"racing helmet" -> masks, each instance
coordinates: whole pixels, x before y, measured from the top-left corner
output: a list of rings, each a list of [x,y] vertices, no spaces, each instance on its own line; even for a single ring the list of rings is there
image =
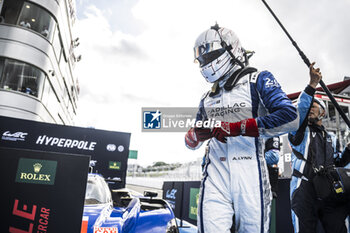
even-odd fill
[[[317,97],[316,98],[315,96],[313,101],[317,103],[319,105],[320,113],[320,117],[319,115],[318,120],[321,120],[326,114],[326,106],[323,100]]]
[[[194,46],[194,55],[195,61],[198,61],[199,63],[201,73],[208,82],[212,83],[225,76],[234,66],[239,65],[243,68],[244,66],[244,51],[238,38],[232,30],[225,28],[219,27],[216,23],[216,25],[205,31],[200,34],[197,39]]]

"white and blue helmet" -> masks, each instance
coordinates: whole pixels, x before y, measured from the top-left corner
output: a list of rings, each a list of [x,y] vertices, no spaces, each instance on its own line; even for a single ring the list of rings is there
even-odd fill
[[[224,28],[219,28],[217,24],[216,25],[207,30],[200,34],[195,43],[194,48],[194,58],[198,61],[200,66],[200,70],[203,76],[208,82],[212,83],[223,77],[231,71],[235,66],[244,64],[244,51],[236,34],[231,30]]]
[[[313,101],[317,103],[319,106],[319,108],[320,112],[319,110],[320,115],[318,116],[318,120],[320,120],[324,118],[326,114],[327,110],[326,106],[323,100],[317,97],[314,97]]]

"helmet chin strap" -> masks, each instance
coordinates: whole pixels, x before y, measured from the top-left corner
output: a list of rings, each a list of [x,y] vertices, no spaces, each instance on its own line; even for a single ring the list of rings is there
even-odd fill
[[[317,116],[316,118],[310,118],[308,119],[309,125],[315,125],[313,124],[317,125],[315,124],[320,121],[320,118],[319,120]]]
[[[325,111],[321,108],[323,110],[322,114],[318,114],[320,115],[315,118],[308,119],[310,120],[308,121],[312,124],[315,124],[323,119],[325,114],[323,114],[324,112]]]
[[[241,68],[239,67],[238,67],[233,64],[233,65],[218,81],[219,81],[219,87],[222,88],[232,75],[234,73]],[[229,62],[233,63],[232,60]]]
[[[211,93],[214,93],[211,95],[213,95],[217,94],[221,87],[222,88],[224,86],[227,81],[235,71],[237,71],[238,70],[234,68],[236,67],[234,66],[226,72],[222,77],[215,81],[211,89]]]
[[[324,118],[325,114],[325,108],[324,110],[319,102],[319,111],[320,113],[318,117],[317,118],[318,120],[322,120]]]
[[[324,118],[324,114],[320,114],[317,118],[318,120],[319,121],[323,119]],[[322,108],[323,112],[324,113],[324,110]]]

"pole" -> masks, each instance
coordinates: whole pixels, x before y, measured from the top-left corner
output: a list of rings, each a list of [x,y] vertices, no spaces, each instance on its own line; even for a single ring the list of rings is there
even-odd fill
[[[278,23],[294,46],[297,50],[300,56],[304,62],[307,66],[308,67],[310,67],[311,64],[309,60],[290,35],[283,25],[269,6],[266,2],[267,1],[263,0],[262,1],[267,8]],[[349,128],[350,128],[350,122],[348,118],[340,107],[338,103],[325,84],[322,79],[321,79],[319,83],[337,110]]]

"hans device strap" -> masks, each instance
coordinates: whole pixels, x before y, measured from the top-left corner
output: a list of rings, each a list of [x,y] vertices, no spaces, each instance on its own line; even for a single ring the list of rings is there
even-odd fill
[[[227,91],[231,91],[233,88],[242,77],[248,74],[249,74],[253,73],[257,71],[257,69],[252,67],[245,67],[245,68],[235,71],[226,82],[224,85],[224,89]],[[218,84],[218,82],[215,82],[209,95],[211,97],[215,96],[215,95],[219,94],[220,90],[220,88]]]
[[[244,68],[239,70],[235,72],[234,73],[227,81],[224,86],[224,89],[227,91],[229,91],[233,89],[233,88],[240,79],[241,78],[246,75],[257,71],[257,69],[252,67],[244,67]]]

